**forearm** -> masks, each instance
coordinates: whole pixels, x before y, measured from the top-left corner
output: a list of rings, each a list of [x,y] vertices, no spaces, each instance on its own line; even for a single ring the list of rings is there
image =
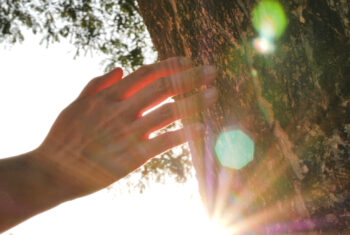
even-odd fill
[[[60,190],[57,186],[53,177],[48,172],[44,172],[36,159],[35,152],[31,152],[18,156],[0,160],[0,233],[39,213],[49,209],[59,204],[63,201]]]

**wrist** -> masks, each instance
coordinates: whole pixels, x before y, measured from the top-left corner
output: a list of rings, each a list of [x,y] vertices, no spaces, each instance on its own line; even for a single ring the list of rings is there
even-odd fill
[[[0,233],[33,216],[58,205],[64,201],[65,196],[62,192],[53,175],[47,173],[44,169],[39,161],[34,151],[25,154],[0,160],[0,211]]]
[[[70,157],[66,155],[61,151],[52,151],[52,149],[48,149],[43,146],[41,146],[37,149],[30,153],[34,159],[35,164],[38,170],[42,176],[45,180],[44,184],[49,188],[48,195],[45,196],[48,197],[48,200],[52,199],[53,203],[60,203],[75,199],[79,197],[87,195],[96,190],[92,190],[89,184],[79,178],[79,172],[76,168],[72,167],[72,163],[66,162],[61,159],[67,160]]]
[[[27,177],[26,181],[29,188],[28,191],[30,190],[32,194],[32,198],[37,207],[42,210],[46,210],[58,205],[65,201],[66,196],[61,184],[60,184],[56,174],[52,169],[50,169],[46,163],[42,161],[40,156],[36,150],[35,150],[21,156],[26,163],[28,167],[27,173],[25,177]]]
[[[52,160],[52,156],[48,156],[45,152],[38,148],[30,153],[30,156],[33,166],[38,173],[40,179],[41,185],[47,190],[40,198],[45,201],[54,206],[62,203],[66,201],[74,199],[73,192],[73,187],[69,187],[70,182],[64,177],[64,171],[60,165],[55,163],[56,162]]]

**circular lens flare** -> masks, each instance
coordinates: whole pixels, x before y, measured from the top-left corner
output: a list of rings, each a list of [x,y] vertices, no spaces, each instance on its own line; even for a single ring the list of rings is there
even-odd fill
[[[254,9],[252,15],[252,19],[253,25],[255,29],[259,33],[259,37],[253,40],[253,45],[259,53],[266,54],[272,53],[275,47],[273,43],[275,39],[277,39],[284,33],[287,23],[287,19],[285,14],[283,8],[280,3],[274,0],[262,0]]]
[[[272,0],[263,0],[257,5],[253,11],[252,16],[253,25],[255,29],[259,32],[260,37],[266,38],[270,40],[275,40],[273,39],[278,38],[284,33],[287,23],[287,19],[283,8],[279,2]]]
[[[263,38],[257,38],[253,40],[253,45],[259,53],[265,54],[269,54],[273,52],[274,50],[274,45],[270,40]]]
[[[271,39],[275,38],[276,32],[276,24],[272,18],[268,16],[262,20],[260,24],[260,31],[261,35],[269,39]]]

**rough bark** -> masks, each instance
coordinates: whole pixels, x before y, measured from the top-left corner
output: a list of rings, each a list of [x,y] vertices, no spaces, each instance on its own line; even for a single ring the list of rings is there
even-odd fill
[[[350,225],[350,34],[349,1],[343,0],[281,0],[289,21],[286,31],[280,40],[276,41],[276,51],[270,55],[261,55],[252,47],[252,39],[257,36],[251,22],[251,12],[258,1],[248,0],[176,0],[138,0],[141,13],[161,60],[172,56],[184,55],[192,58],[195,64],[213,64],[218,68],[219,74],[216,84],[220,91],[219,104],[197,117],[207,125],[207,133],[200,142],[191,144],[191,151],[203,199],[210,213],[214,216],[223,217],[242,231],[250,230],[267,232],[326,231],[346,231]],[[241,170],[231,170],[220,166],[215,156],[214,145],[219,133],[233,126],[243,130],[254,140],[255,146],[254,160]],[[257,70],[258,76],[252,76],[252,70]]]

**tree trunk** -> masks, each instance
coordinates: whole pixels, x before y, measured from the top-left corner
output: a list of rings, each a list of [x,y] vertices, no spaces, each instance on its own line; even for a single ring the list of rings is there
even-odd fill
[[[286,30],[280,39],[275,41],[275,51],[268,55],[259,53],[254,47],[252,42],[257,35],[252,24],[252,12],[258,1],[248,0],[169,0],[165,1],[153,0],[138,0],[140,12],[148,29],[160,59],[182,55],[192,58],[195,64],[214,64],[219,72],[216,84],[220,92],[218,104],[197,117],[206,124],[207,130],[202,140],[197,143],[191,143],[190,147],[202,197],[211,215],[225,221],[231,227],[243,232],[252,231],[267,233],[313,231],[346,231],[350,223],[350,42],[350,1],[342,0],[280,0],[289,21]],[[254,141],[254,159],[247,165],[239,170],[223,167],[219,162],[214,148],[220,134],[233,129],[240,129]]]

